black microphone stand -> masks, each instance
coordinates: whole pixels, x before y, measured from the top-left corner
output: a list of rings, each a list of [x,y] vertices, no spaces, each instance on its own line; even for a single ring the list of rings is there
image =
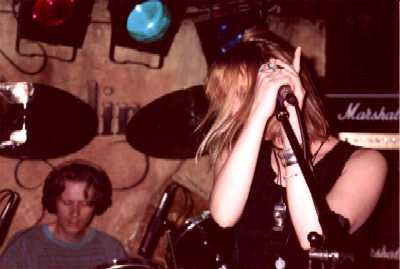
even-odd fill
[[[289,121],[289,114],[282,102],[277,102],[276,111],[276,118],[280,121],[295,155],[303,175],[310,191],[324,236],[321,235],[315,232],[309,232],[311,233],[307,236],[311,246],[309,253],[309,268],[320,268],[316,266],[323,262],[330,261],[333,266],[345,259],[348,260],[353,260],[352,255],[347,253],[350,239],[348,232],[348,221],[346,224],[346,219],[342,218],[331,210],[325,198],[325,194],[321,190],[319,183],[316,179],[309,163],[305,160],[302,149],[298,141]],[[299,124],[302,124],[301,119]],[[297,106],[297,101],[295,105]]]

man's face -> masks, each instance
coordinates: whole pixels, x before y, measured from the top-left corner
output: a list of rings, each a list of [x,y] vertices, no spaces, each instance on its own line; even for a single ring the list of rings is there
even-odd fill
[[[65,190],[56,201],[56,212],[57,220],[55,232],[57,238],[68,242],[78,241],[85,233],[94,215],[94,206],[91,200],[94,192],[93,188],[89,188],[87,191],[87,195],[85,195],[86,183],[82,182],[66,181],[65,184]]]

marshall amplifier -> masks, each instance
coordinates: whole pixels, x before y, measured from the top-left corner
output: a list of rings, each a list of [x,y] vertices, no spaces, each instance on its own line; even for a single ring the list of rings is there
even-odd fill
[[[380,151],[386,158],[388,165],[388,173],[385,186],[381,197],[373,213],[367,222],[369,233],[369,249],[370,259],[368,268],[377,269],[390,269],[399,268],[399,115],[399,94],[393,93],[376,94],[366,93],[330,93],[325,95],[325,101],[328,115],[333,131],[337,134],[340,139],[355,145],[367,148],[373,148]]]
[[[399,129],[399,95],[397,94],[386,93],[382,94],[362,93],[330,93],[325,95],[328,116],[330,119],[333,129],[337,132],[351,132],[384,133],[398,133]]]

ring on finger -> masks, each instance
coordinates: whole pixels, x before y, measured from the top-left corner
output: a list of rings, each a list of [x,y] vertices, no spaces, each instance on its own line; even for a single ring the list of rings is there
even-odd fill
[[[277,70],[277,65],[269,62],[268,63],[261,65],[260,69],[259,67],[259,72],[269,72],[267,71],[271,72],[271,71],[273,72]]]
[[[269,62],[266,64],[268,69],[274,72],[275,71],[277,70],[277,65],[273,63]]]

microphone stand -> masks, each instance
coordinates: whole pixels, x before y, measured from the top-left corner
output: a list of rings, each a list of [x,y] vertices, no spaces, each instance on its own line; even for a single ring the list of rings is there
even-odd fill
[[[315,261],[331,261],[334,266],[341,258],[348,258],[352,261],[352,255],[341,253],[333,249],[340,249],[342,252],[346,247],[346,243],[349,243],[348,222],[345,224],[345,219],[333,212],[329,207],[325,198],[325,194],[321,190],[319,182],[317,181],[309,163],[305,160],[302,149],[298,141],[289,121],[289,114],[282,102],[277,102],[276,109],[276,117],[281,123],[283,127],[301,170],[310,191],[324,236],[321,235],[315,232],[309,232],[308,239],[312,248],[309,252],[309,268],[317,268]],[[299,124],[303,124],[301,120]]]

